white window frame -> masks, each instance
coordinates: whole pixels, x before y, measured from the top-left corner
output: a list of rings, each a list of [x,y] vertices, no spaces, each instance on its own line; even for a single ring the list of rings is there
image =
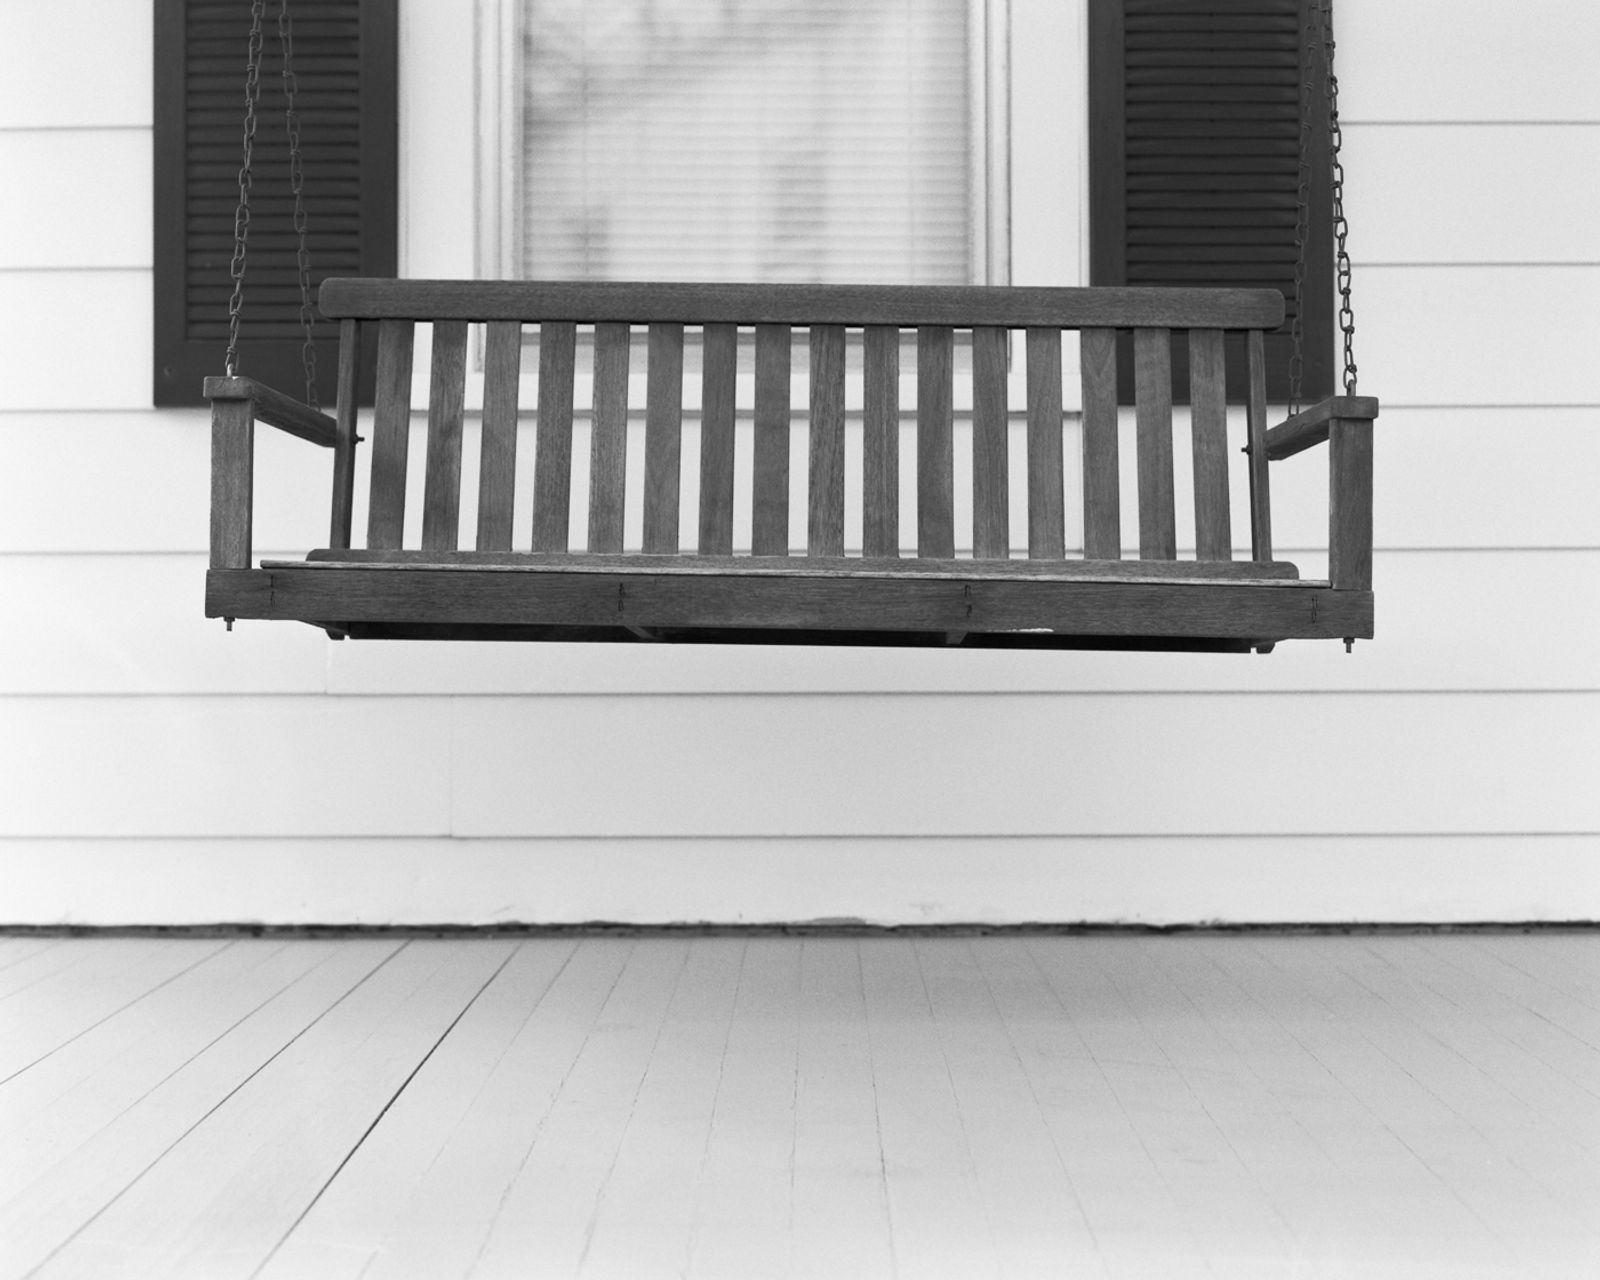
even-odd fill
[[[975,210],[974,234],[981,237],[983,273],[993,283],[1070,286],[1087,283],[1087,0],[973,0],[974,37],[980,39],[986,75],[974,92],[974,118],[983,123],[975,164],[981,165],[983,204]],[[509,192],[497,159],[501,134],[515,118],[515,78],[509,64],[515,48],[511,0],[476,0],[469,21],[461,8],[424,0],[400,0],[400,153],[399,274],[415,278],[498,278],[509,243]],[[469,380],[468,405],[481,405],[481,374]],[[479,77],[478,66],[484,57],[501,68],[499,77]],[[1069,364],[1076,359],[1075,344],[1064,344],[1063,357]],[[419,377],[427,368],[424,351],[418,350]],[[1076,380],[1064,369],[1069,400]]]

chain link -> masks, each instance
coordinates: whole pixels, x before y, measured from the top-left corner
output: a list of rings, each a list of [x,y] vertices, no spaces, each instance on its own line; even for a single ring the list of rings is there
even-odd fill
[[[1345,395],[1356,395],[1357,367],[1354,355],[1354,338],[1355,324],[1352,304],[1351,263],[1347,245],[1348,224],[1343,207],[1344,172],[1340,156],[1342,139],[1338,109],[1338,83],[1334,68],[1335,42],[1333,30],[1331,0],[1319,0],[1318,6],[1322,13],[1329,108],[1329,135],[1332,177],[1332,203],[1333,227],[1336,243],[1336,279],[1340,297],[1339,323],[1343,339],[1343,355]]]
[[[250,220],[249,200],[252,181],[252,160],[260,87],[265,0],[252,0],[252,23],[248,47],[241,168],[238,177],[239,194],[234,227],[234,251],[230,266],[233,288],[229,303],[228,343],[225,358],[225,371],[229,377],[236,377],[240,322],[246,261],[246,249]]]
[[[302,357],[305,379],[306,403],[315,409],[320,409],[316,386],[316,351],[314,341],[315,316],[311,298],[311,267],[307,241],[307,222],[303,196],[303,171],[299,120],[296,110],[297,81],[293,68],[293,48],[292,25],[287,0],[281,0],[278,20],[280,41],[282,48],[282,74],[286,103],[286,120],[290,151],[290,173],[294,204],[293,223],[297,238],[297,263],[300,294],[300,322],[303,334]]]
[[[1314,45],[1314,15],[1311,6],[1305,8],[1305,32],[1301,43],[1304,57],[1300,102],[1300,138],[1295,233],[1295,257],[1293,279],[1293,314],[1291,318],[1291,351],[1288,369],[1289,393],[1289,411],[1292,416],[1300,411],[1303,391],[1304,343],[1303,315],[1309,236],[1310,208],[1312,121],[1311,106],[1314,94],[1313,69],[1310,52]]]

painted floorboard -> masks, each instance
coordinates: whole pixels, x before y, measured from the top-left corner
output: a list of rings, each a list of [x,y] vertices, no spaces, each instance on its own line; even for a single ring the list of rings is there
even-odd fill
[[[645,937],[426,939],[0,939],[1,1026],[33,1056],[0,1087],[0,1280],[26,1276],[381,1277],[892,1277],[1267,1277],[1587,1280],[1600,1272],[1600,935],[1551,936]]]

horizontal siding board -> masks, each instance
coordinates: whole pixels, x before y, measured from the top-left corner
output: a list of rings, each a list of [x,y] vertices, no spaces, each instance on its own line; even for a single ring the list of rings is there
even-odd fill
[[[427,699],[337,700],[275,697],[165,700],[164,698],[16,698],[6,703],[7,732],[0,740],[0,835],[237,836],[288,835],[448,835],[450,806],[448,771],[422,744],[448,741],[451,716],[448,702]]]
[[[37,269],[151,268],[152,186],[149,133],[135,129],[37,130],[0,131],[0,172],[7,176],[0,188],[0,270]],[[116,191],[116,217],[105,216],[107,191]]]
[[[0,841],[0,870],[18,917],[41,922],[202,924],[251,918],[277,923],[399,924],[617,921],[639,923],[715,920],[776,921],[855,918],[872,923],[1022,923],[1046,920],[1160,924],[1215,921],[1563,920],[1600,918],[1597,836],[1400,836],[1239,838],[1234,836],[842,839],[811,838],[580,840],[498,839],[171,841],[125,840]]]
[[[1548,266],[1367,266],[1356,270],[1356,352],[1360,366],[1360,391],[1378,396],[1386,406],[1480,404],[1491,405],[1600,404],[1600,360],[1573,358],[1575,353],[1600,351],[1600,265]]]
[[[1344,129],[1344,160],[1352,185],[1347,201],[1352,227],[1350,244],[1362,263],[1535,263],[1600,261],[1600,242],[1593,225],[1593,174],[1600,170],[1600,122],[1579,125],[1499,124],[1390,126],[1382,124],[1352,125]]]
[[[23,270],[0,272],[0,411],[21,410],[147,409],[151,403],[150,378],[152,279],[148,269],[75,271]],[[216,373],[221,373],[223,348],[219,344]]]
[[[535,830],[558,835],[852,835],[1289,833],[1572,832],[1600,830],[1600,794],[1592,786],[1593,760],[1600,757],[1600,696],[1371,694],[1318,700],[1314,749],[1308,749],[1304,709],[1290,694],[1253,697],[1008,697],[984,707],[944,697],[870,699],[850,707],[830,698],[793,697],[783,703],[783,750],[772,749],[772,706],[762,698],[549,700],[535,716],[517,703],[477,700],[462,704],[455,719],[452,777],[458,834],[508,836]],[[1239,781],[1241,760],[1273,760],[1274,786],[1246,786]],[[974,789],[967,781],[999,757],[1010,763],[1004,786]],[[1161,778],[1159,805],[1133,803],[1132,778]],[[1073,786],[1060,785],[1062,759],[1073,764]],[[625,803],[619,802],[615,776],[631,779]]]
[[[5,51],[4,75],[0,75],[0,129],[88,127],[147,128],[151,125],[153,27],[149,5],[105,5],[102,0],[54,0],[49,4],[7,4],[0,7],[0,49]]]
[[[1402,8],[1376,0],[1343,0],[1335,16],[1342,112],[1349,121],[1600,121],[1600,78],[1592,74],[1593,50],[1600,47],[1600,12],[1593,6],[1572,6],[1560,0],[1535,0],[1512,7],[1494,6],[1463,23],[1461,6],[1451,0],[1410,0]]]

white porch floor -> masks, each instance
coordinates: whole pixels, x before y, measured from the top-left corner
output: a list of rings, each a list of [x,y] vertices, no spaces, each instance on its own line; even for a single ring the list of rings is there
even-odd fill
[[[1350,1277],[1600,1277],[1600,933],[1413,936],[572,937],[436,939],[0,938],[0,1275],[55,1277],[720,1277]]]

